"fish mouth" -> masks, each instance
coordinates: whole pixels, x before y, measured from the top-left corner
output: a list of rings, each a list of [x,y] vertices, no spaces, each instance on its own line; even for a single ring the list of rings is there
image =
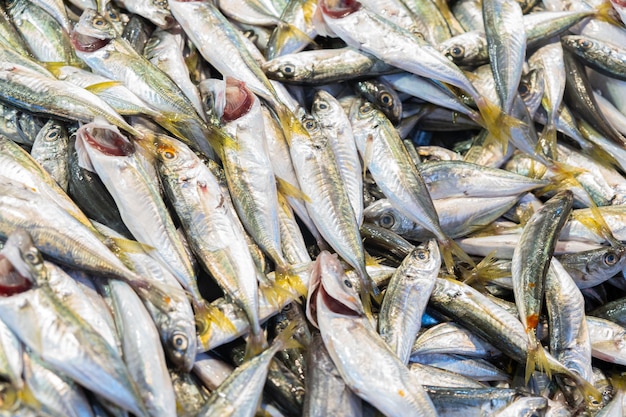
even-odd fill
[[[235,79],[227,76],[226,81],[226,87],[225,91],[226,103],[225,107],[223,111],[222,120],[225,122],[230,122],[239,118],[248,113],[254,103],[254,94],[246,87],[244,82]]]
[[[84,138],[93,148],[106,155],[111,156],[127,156],[131,155],[135,152],[135,148],[132,142],[131,142],[115,130],[104,127],[100,127],[92,126],[93,127],[88,127],[83,130]]]
[[[108,44],[112,39],[100,39],[100,38],[84,34],[79,32],[75,28],[70,35],[70,39],[72,44],[78,51],[83,52],[93,52],[98,50],[102,48]]]
[[[32,282],[27,278],[18,272],[14,266],[8,258],[0,254],[0,296],[7,297],[16,294],[24,292],[32,288]]]

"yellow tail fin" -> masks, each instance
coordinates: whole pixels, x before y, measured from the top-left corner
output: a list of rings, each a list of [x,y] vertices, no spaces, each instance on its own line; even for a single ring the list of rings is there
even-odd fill
[[[476,265],[472,258],[451,238],[447,238],[447,239],[439,244],[444,264],[448,273],[454,276],[455,265],[453,255],[463,262],[467,263],[471,268],[475,268]]]
[[[256,356],[265,350],[268,346],[266,337],[264,332],[261,328],[258,333],[249,332],[247,340],[245,353],[244,358],[244,362]]]
[[[547,158],[553,160],[557,159],[557,133],[554,125],[549,121],[544,127],[544,128],[539,136],[536,148],[537,153],[542,154]]]
[[[479,110],[483,127],[489,131],[489,135],[485,141],[485,147],[494,142],[498,143],[502,149],[504,155],[506,152],[512,128],[522,128],[525,124],[517,119],[504,113],[499,106],[483,97],[475,102]]]
[[[527,384],[534,371],[538,370],[547,374],[550,379],[552,375],[552,370],[543,347],[535,338],[533,329],[528,330],[529,340],[529,346],[525,374],[525,383]]]
[[[510,277],[511,271],[501,268],[496,264],[497,260],[495,256],[497,249],[488,254],[473,268],[469,269],[461,268],[461,274],[463,282],[469,285],[476,283],[480,285],[491,280],[501,278]]]

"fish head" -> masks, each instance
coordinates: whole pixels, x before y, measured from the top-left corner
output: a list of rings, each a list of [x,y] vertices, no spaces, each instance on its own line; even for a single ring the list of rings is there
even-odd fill
[[[295,62],[290,56],[281,56],[268,61],[262,65],[262,68],[265,73],[270,79],[287,82],[293,78],[304,79],[310,77],[313,72],[311,65],[301,63],[297,64]]]
[[[93,165],[93,158],[107,158],[111,157],[115,158],[126,157],[133,155],[135,151],[135,145],[125,136],[120,131],[117,127],[102,119],[97,119],[92,122],[81,126],[76,133],[76,141],[75,145],[78,156],[78,164],[83,168],[95,172]]]
[[[420,272],[427,271],[439,271],[441,264],[441,257],[437,241],[435,239],[431,239],[422,243],[418,246],[408,255],[410,258],[413,265],[415,265]]]
[[[100,49],[107,45],[110,41],[119,35],[113,23],[98,13],[95,9],[85,9],[70,35],[73,46],[79,51],[84,52],[92,52]]]
[[[363,212],[365,222],[372,223],[378,226],[389,230],[401,236],[415,228],[413,222],[404,216],[395,209],[387,199],[380,199],[369,205]]]
[[[177,368],[189,372],[193,366],[197,350],[197,339],[195,335],[195,325],[190,327],[185,320],[181,320],[172,324],[170,330],[165,337],[164,346],[168,357]]]
[[[178,140],[164,135],[156,135],[154,139],[155,150],[159,168],[162,173],[179,177],[189,177],[189,171],[195,168],[198,163],[198,158],[194,157],[193,152],[190,148]]]
[[[616,274],[626,268],[626,245],[619,245],[600,249],[593,251],[595,252],[589,261],[587,270],[592,274],[601,273],[606,276],[611,276]]]
[[[593,38],[587,37],[580,35],[567,35],[561,37],[561,45],[570,51],[575,52],[583,52],[593,49],[596,43]]]
[[[35,246],[31,236],[25,229],[17,229],[9,235],[4,246],[0,252],[0,295],[7,296],[23,292],[29,289],[36,283],[40,284],[47,277],[42,256],[40,252]]]
[[[351,105],[349,114],[350,120],[355,122],[359,125],[368,125],[374,120],[382,115],[382,112],[379,111],[374,104],[362,98],[358,98],[353,101]]]
[[[331,254],[326,251],[322,251],[318,256],[314,265],[311,278],[309,285],[309,290],[307,298],[307,317],[317,328],[317,310],[320,303],[322,303],[326,309],[337,315],[354,316],[360,316],[364,315],[364,310],[357,291],[358,282],[348,278],[336,254]]]
[[[398,94],[390,84],[382,80],[366,80],[357,82],[356,87],[360,94],[370,101],[389,118],[392,123],[396,124],[400,121],[402,114],[402,103]]]
[[[222,118],[226,104],[226,90],[227,86],[225,80],[215,79],[211,78],[202,81],[197,85],[201,96],[204,111],[209,115],[218,120]]]
[[[173,27],[176,23],[176,21],[170,12],[169,5],[167,0],[152,0],[152,6],[154,7],[149,8],[149,14],[147,17],[150,21],[162,29],[168,29]]]

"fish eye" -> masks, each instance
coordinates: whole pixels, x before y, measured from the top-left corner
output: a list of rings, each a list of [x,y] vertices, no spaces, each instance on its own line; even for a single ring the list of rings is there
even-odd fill
[[[37,254],[33,249],[30,250],[24,254],[24,259],[28,262],[32,264],[35,264],[39,262]]]
[[[527,82],[521,82],[518,88],[518,93],[519,91],[520,96],[524,97],[526,96],[530,93],[530,89]]]
[[[359,108],[359,112],[364,115],[365,115],[369,113],[373,110],[373,106],[369,102],[366,102]]]
[[[424,261],[428,260],[429,256],[429,255],[428,251],[421,249],[422,250],[418,250],[416,254],[417,258],[423,261]]]
[[[382,92],[384,93],[381,93],[380,98],[379,98],[382,105],[383,105],[386,107],[391,107],[393,104],[393,98],[391,94],[386,92]]]
[[[593,42],[587,39],[582,39],[577,42],[579,47],[586,50],[589,49],[593,46]]]
[[[603,260],[606,265],[611,266],[615,265],[617,263],[618,259],[618,257],[613,253],[607,253],[606,255],[605,253]]]
[[[93,21],[94,25],[99,26],[101,26],[105,24],[105,23],[104,19],[100,17],[96,17]]]
[[[293,76],[295,72],[295,66],[291,64],[285,64],[282,68],[282,74],[283,72],[284,76],[289,77]]]
[[[389,213],[388,213],[381,215],[379,222],[380,226],[388,229],[389,228],[393,227],[395,223],[395,219],[393,215]]]
[[[312,130],[316,129],[317,125],[315,121],[308,119],[305,123],[305,128],[308,130]]]
[[[317,103],[317,108],[320,110],[325,110],[329,107],[327,103],[323,101],[321,101]]]
[[[179,333],[176,333],[172,336],[171,341],[171,346],[178,351],[183,351],[187,349],[188,345],[188,341],[187,337],[183,334]]]
[[[447,54],[450,57],[458,59],[463,57],[465,53],[465,50],[463,46],[457,45],[448,49]]]
[[[344,280],[344,285],[349,288],[352,288],[353,286],[351,282],[347,279]]]
[[[49,140],[54,140],[58,138],[59,136],[59,132],[57,128],[53,129],[46,134],[46,138]]]

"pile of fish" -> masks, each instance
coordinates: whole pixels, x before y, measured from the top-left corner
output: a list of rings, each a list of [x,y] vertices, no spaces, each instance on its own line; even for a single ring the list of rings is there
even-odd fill
[[[619,416],[626,415],[626,181],[626,7],[621,0],[234,0],[4,0],[0,10],[0,416],[413,416]]]

